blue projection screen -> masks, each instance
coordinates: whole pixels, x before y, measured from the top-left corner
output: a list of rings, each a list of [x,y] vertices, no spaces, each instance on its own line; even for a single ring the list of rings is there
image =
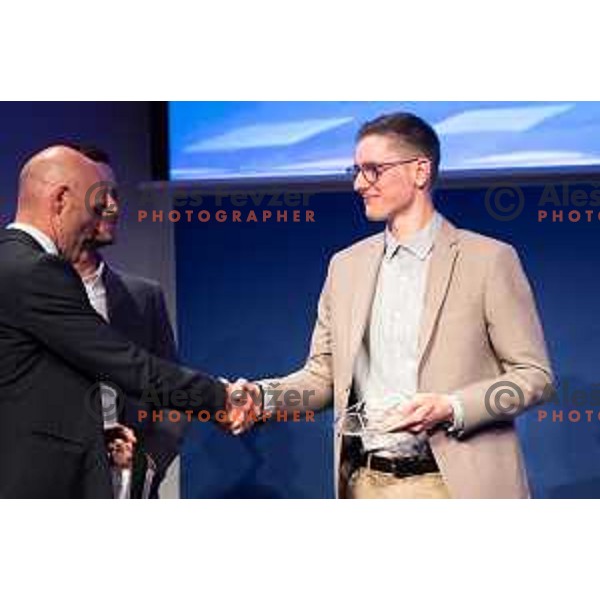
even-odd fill
[[[402,110],[416,113],[434,126],[442,141],[442,171],[446,173],[472,173],[477,171],[564,168],[586,168],[600,164],[600,103],[559,101],[552,102],[339,102],[169,102],[170,176],[171,180],[218,180],[236,178],[298,178],[343,175],[352,161],[355,134],[362,123],[378,115]]]

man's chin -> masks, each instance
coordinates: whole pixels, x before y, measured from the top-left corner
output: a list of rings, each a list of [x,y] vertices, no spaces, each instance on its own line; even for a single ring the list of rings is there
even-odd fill
[[[373,222],[384,222],[388,220],[388,215],[382,212],[377,211],[373,210],[369,210],[368,207],[365,212],[365,215],[368,221]]]

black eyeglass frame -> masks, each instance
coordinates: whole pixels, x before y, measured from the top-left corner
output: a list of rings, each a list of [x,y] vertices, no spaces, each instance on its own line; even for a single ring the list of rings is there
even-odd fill
[[[376,163],[365,163],[361,165],[355,164],[346,169],[346,174],[350,175],[354,181],[359,174],[362,173],[366,181],[370,184],[376,183],[384,173],[391,169],[401,165],[407,164],[421,160],[429,160],[425,157],[421,156],[395,161]],[[370,175],[367,174],[366,170],[370,170]]]

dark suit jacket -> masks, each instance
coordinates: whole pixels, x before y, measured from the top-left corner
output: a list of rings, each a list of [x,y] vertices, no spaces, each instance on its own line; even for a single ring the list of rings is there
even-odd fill
[[[103,281],[106,291],[108,318],[110,325],[129,339],[156,356],[173,362],[177,361],[176,345],[162,290],[157,282],[113,269],[106,264],[103,273]],[[152,497],[158,497],[158,489],[169,466],[178,454],[186,427],[186,417],[182,414],[178,422],[168,419],[168,411],[163,411],[163,421],[151,419],[153,408],[149,403],[131,401],[126,405],[121,420],[126,425],[135,430],[138,441],[138,449],[143,454],[149,453],[156,463],[157,473],[152,486]],[[148,416],[141,420],[138,412],[141,408]],[[141,489],[133,489],[133,495],[138,498],[141,494]]]
[[[81,280],[70,264],[58,257],[47,254],[31,236],[19,230],[1,230],[0,235],[0,497],[113,497],[102,433],[102,421],[98,395],[89,395],[90,387],[100,381],[110,382],[131,397],[141,397],[148,388],[154,389],[167,406],[184,410],[195,404],[194,410],[222,408],[225,398],[225,386],[211,377],[157,358],[134,344],[107,324],[91,307]],[[173,391],[184,391],[191,400],[186,407],[169,401]],[[197,397],[202,399],[200,407],[196,402]]]

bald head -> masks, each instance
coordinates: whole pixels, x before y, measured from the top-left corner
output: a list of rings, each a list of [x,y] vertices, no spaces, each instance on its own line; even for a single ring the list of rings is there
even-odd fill
[[[47,203],[56,187],[77,185],[86,171],[95,170],[94,163],[79,152],[65,146],[52,146],[36,154],[28,160],[22,169],[19,177],[18,210],[36,207],[37,211],[43,210],[43,204]]]
[[[101,172],[97,164],[76,150],[63,146],[52,146],[31,157],[22,169],[19,178],[19,188],[16,221],[33,225],[48,235],[55,243],[64,256],[70,260],[80,252],[82,244],[96,225],[98,218],[86,205],[86,194],[101,178]]]

